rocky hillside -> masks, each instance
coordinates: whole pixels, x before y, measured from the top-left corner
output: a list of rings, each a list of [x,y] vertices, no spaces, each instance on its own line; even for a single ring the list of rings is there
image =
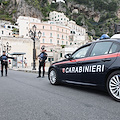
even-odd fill
[[[77,23],[77,24],[87,28],[89,35],[93,35],[94,38],[97,38],[101,36],[101,34],[106,33],[107,33],[111,36],[113,33],[114,35],[114,24],[120,22],[120,1],[118,0],[66,0],[66,2],[64,3],[52,3],[51,4],[52,0],[0,0],[0,19],[9,20],[13,22],[15,22],[19,15],[20,16],[21,15],[35,17],[39,18],[42,20],[48,20],[48,16],[49,12],[55,10],[64,12],[71,20],[75,20]]]

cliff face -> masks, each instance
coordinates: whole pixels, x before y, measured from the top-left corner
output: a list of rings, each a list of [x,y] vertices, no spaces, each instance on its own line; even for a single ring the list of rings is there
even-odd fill
[[[66,13],[67,16],[73,20],[75,20],[77,23],[78,24],[87,28],[90,35],[93,35],[94,38],[97,38],[101,36],[102,34],[107,33],[111,36],[114,34],[114,24],[116,23],[120,23],[120,1],[118,0],[66,0],[66,5],[62,5],[65,6],[67,12]],[[61,11],[65,12],[63,10],[63,9],[61,7]]]
[[[9,15],[11,19],[10,20],[12,21],[16,21],[18,17],[18,16],[22,15],[20,16],[28,16],[35,17],[41,19],[43,18],[43,16],[41,12],[41,11],[36,8],[31,4],[32,5],[28,4],[25,0],[2,0],[2,2],[0,6],[0,10],[3,11],[3,14],[8,15],[9,18]],[[6,15],[6,18],[3,17],[3,19],[7,20],[8,19]]]
[[[27,16],[36,17],[42,20],[47,20],[49,12],[54,10],[64,12],[66,16],[75,21],[76,21],[77,24],[82,26],[89,30],[88,31],[88,32],[95,37],[100,37],[102,33],[107,33],[111,36],[113,33],[114,35],[114,24],[120,22],[120,1],[118,0],[66,0],[66,2],[65,3],[59,2],[61,3],[52,3],[52,0],[0,0],[0,19],[10,20],[11,21],[15,22],[19,15]]]

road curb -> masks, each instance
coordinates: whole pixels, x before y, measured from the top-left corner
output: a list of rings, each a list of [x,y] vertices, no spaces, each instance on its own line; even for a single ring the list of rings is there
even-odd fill
[[[25,70],[15,69],[11,69],[11,68],[8,70],[18,71],[30,73],[34,73],[38,74],[38,71],[34,70]],[[45,72],[46,76],[48,73],[49,72]]]

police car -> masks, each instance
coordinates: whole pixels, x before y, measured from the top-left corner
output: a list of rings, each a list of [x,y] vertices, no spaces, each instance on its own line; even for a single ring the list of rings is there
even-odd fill
[[[61,61],[53,63],[50,67],[49,69],[48,76],[50,83],[53,85],[59,84],[63,82],[73,84],[89,86],[94,86],[108,91],[108,92],[112,97],[115,100],[120,102],[120,39],[104,39],[106,40],[101,40],[93,42],[94,43],[89,43],[81,47],[71,54],[69,54],[65,55],[65,59]]]

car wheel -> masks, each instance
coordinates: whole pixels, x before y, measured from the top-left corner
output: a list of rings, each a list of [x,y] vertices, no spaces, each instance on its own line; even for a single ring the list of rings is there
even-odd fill
[[[57,76],[57,74],[56,70],[52,68],[50,71],[49,76],[49,80],[52,85],[56,85],[59,84]]]
[[[120,71],[116,71],[112,73],[111,73],[108,78],[107,81],[107,88],[108,92],[113,99],[119,102],[120,102]]]

